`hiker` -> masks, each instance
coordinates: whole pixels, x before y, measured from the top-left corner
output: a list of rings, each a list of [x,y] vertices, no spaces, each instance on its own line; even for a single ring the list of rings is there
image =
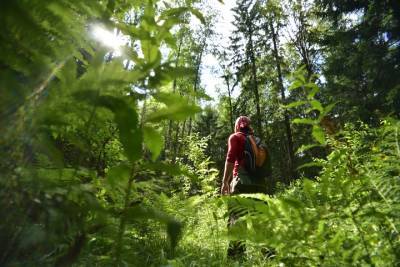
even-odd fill
[[[228,140],[228,150],[225,165],[223,180],[221,188],[221,194],[225,195],[235,193],[266,193],[266,186],[264,177],[253,177],[256,175],[251,173],[246,169],[245,150],[246,137],[251,137],[254,141],[253,130],[250,125],[250,119],[245,116],[240,116],[235,123],[235,132],[231,134]]]
[[[256,161],[254,153],[263,152],[262,159],[264,165],[268,163],[266,159],[266,149],[258,149],[255,139],[253,135],[253,130],[250,125],[250,119],[245,116],[240,116],[235,123],[235,132],[231,134],[228,140],[228,148],[223,179],[221,189],[221,194],[226,195],[244,193],[266,193],[266,180],[262,173],[257,172],[265,172],[266,168],[255,168]],[[245,249],[244,241],[234,240],[236,241],[230,241],[228,249],[228,257],[235,258],[240,258],[244,255]],[[234,225],[239,217],[244,214],[246,214],[246,210],[235,209],[233,212],[233,208],[236,204],[232,201],[228,201],[228,214],[229,212],[228,228]]]

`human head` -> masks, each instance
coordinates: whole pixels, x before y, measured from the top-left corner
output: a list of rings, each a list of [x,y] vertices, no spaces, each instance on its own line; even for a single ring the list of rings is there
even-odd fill
[[[252,131],[252,130],[250,126],[250,119],[246,116],[241,116],[237,118],[235,124],[235,132],[242,132],[247,133]]]

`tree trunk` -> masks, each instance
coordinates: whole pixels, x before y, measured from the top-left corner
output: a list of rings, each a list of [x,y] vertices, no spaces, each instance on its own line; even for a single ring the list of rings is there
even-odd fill
[[[168,128],[167,137],[164,139],[166,140],[165,145],[165,149],[171,150],[171,146],[172,142],[171,143],[172,137],[172,128],[173,128],[172,124],[172,120],[169,120],[168,124]],[[175,61],[175,67],[177,67],[179,61],[183,37],[181,37],[179,43],[177,54]],[[173,93],[175,93],[176,92],[177,82],[176,78],[174,78],[173,83]]]
[[[206,42],[206,38],[205,35],[202,41],[202,44],[200,48],[201,49],[197,59],[196,65],[196,69],[195,76],[194,85],[193,89],[195,93],[197,92],[197,88],[199,81],[200,72],[200,68],[204,51],[205,49]],[[189,118],[188,131],[188,136],[191,135],[192,125],[192,117]]]
[[[273,51],[275,59],[277,71],[278,84],[281,94],[282,101],[285,105],[286,100],[283,82],[281,67],[281,63],[279,55],[278,48],[277,40],[278,38],[272,21],[270,21],[269,25],[272,33],[273,47]],[[284,113],[284,121],[287,138],[288,156],[289,161],[288,162],[289,168],[289,172],[293,180],[294,170],[294,153],[293,144],[292,133],[290,125],[290,121],[289,116],[287,110],[285,110]]]
[[[172,162],[175,163],[179,145],[178,141],[179,137],[179,121],[176,126],[175,132],[175,136],[174,141],[171,145],[173,146],[173,153]]]
[[[300,51],[299,51],[302,57],[302,60],[306,67],[308,80],[310,79],[313,73],[313,67],[310,58],[310,53],[308,48],[307,47],[307,39],[305,35],[307,31],[306,27],[306,23],[303,10],[299,10],[299,21],[300,25],[299,34],[298,46]]]
[[[262,129],[261,114],[258,85],[257,78],[256,59],[254,53],[254,47],[252,37],[253,33],[251,28],[250,27],[249,34],[249,53],[251,64],[252,80],[253,92],[255,97],[256,113],[256,126],[257,134],[260,136],[264,135],[263,134]]]
[[[230,119],[231,131],[234,132],[233,114],[232,102],[231,91],[229,80],[229,76],[227,75],[224,76],[227,87],[228,94],[229,110]],[[234,89],[234,86],[233,87]]]
[[[187,120],[185,119],[183,122],[181,133],[181,139],[182,141],[185,136],[185,134],[186,122]],[[176,153],[178,156],[183,154],[181,154],[182,147],[180,143],[178,141],[177,144]]]

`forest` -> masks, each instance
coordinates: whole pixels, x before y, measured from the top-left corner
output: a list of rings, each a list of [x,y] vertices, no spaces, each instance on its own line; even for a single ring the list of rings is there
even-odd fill
[[[0,266],[358,266],[400,266],[400,0],[205,0],[1,0],[0,8],[0,152]],[[235,130],[235,120],[240,116],[249,116],[255,134],[267,147],[269,169],[265,193],[221,194],[229,137]],[[231,257],[226,253],[232,241],[241,241],[245,249],[241,257]],[[221,8],[230,12],[232,20],[227,22],[232,29],[224,38]],[[233,225],[227,227],[231,208],[241,214]],[[211,74],[205,76],[210,59],[215,59]]]

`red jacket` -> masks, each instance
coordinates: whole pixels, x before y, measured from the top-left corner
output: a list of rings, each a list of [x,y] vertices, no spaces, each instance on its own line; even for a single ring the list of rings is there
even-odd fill
[[[236,133],[231,134],[228,140],[228,150],[227,154],[226,161],[233,163],[234,163],[233,176],[237,176],[239,166],[244,166],[245,162],[244,161],[244,151],[246,136],[245,134],[240,132],[236,132]]]

